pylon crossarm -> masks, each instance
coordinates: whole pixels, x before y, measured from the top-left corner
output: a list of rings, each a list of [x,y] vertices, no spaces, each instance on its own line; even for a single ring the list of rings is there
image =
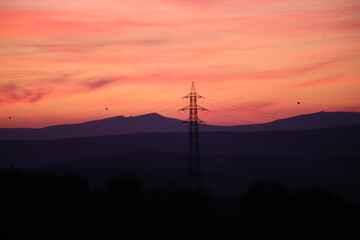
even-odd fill
[[[197,98],[204,98],[204,97],[195,92],[196,93],[191,93],[183,97],[183,99],[186,98],[194,97]]]
[[[187,106],[178,110],[178,111],[182,111],[191,110],[189,111],[194,110],[207,111],[209,110],[200,106]]]
[[[182,111],[191,110],[190,107],[191,106],[187,106],[185,107],[180,109],[177,111]]]
[[[209,110],[205,108],[200,106],[195,107],[198,109],[196,110],[207,111]]]

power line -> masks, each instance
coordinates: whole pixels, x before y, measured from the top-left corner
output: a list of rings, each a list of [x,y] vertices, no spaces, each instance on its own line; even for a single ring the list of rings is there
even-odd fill
[[[241,107],[237,105],[221,102],[217,100],[207,98],[207,99],[216,103],[217,103],[219,107],[219,103],[221,108],[221,105],[231,107],[232,110],[238,111],[244,113],[249,113],[254,114],[261,115],[264,117],[272,118],[275,119],[282,118],[286,118],[289,116],[286,116],[278,114],[274,114],[260,111],[246,108],[242,107]]]

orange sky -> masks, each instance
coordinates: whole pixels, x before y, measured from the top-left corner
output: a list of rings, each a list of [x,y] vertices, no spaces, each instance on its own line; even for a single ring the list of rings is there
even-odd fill
[[[119,115],[128,116],[156,112],[166,116],[185,119],[186,113],[175,111],[188,104],[180,98],[190,91],[191,82],[195,81],[198,92],[206,98],[199,103],[211,111],[199,114],[208,124],[229,125],[267,122],[279,118],[320,111],[360,111],[360,2],[356,0],[139,0],[133,1],[101,0],[0,0],[0,127],[40,127],[50,125],[85,121]]]

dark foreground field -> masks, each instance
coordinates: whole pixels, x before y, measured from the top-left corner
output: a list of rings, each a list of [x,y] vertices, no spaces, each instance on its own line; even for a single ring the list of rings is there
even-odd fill
[[[61,139],[54,140],[0,141],[0,195],[2,211],[1,239],[155,239],[246,239],[313,239],[360,239],[360,190],[360,151],[359,147],[360,125],[332,128],[295,131],[239,133],[217,132],[201,133],[202,182],[205,190],[192,192],[185,189],[187,158],[187,133],[145,133],[111,136]]]
[[[206,190],[191,192],[176,184],[158,187],[144,187],[143,183],[135,178],[121,176],[108,179],[102,187],[91,187],[87,178],[72,175],[32,173],[21,170],[1,170],[0,175],[0,186],[2,211],[1,216],[3,221],[1,239],[328,239],[360,239],[360,209],[358,204],[318,188],[291,189],[272,181],[254,181],[244,193],[237,196],[219,197]]]

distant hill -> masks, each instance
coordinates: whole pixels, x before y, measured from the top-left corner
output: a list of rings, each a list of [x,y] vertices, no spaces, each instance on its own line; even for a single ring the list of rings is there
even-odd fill
[[[200,132],[200,139],[201,158],[203,170],[203,182],[206,187],[221,195],[232,195],[244,192],[252,181],[261,179],[277,181],[291,186],[320,186],[360,202],[359,186],[360,154],[360,126],[347,126],[343,127],[289,131],[243,132]],[[89,177],[92,186],[98,187],[104,185],[109,177],[122,176],[133,176],[142,180],[150,187],[154,185],[165,185],[170,182],[185,184],[187,160],[187,133],[138,133],[112,136],[91,137],[48,140],[20,140],[0,141],[0,168],[15,167],[14,172],[23,171],[31,173],[60,174],[72,174]]]
[[[322,112],[324,111],[310,114],[305,114],[289,118],[276,120],[275,121],[263,124],[242,126],[235,126],[234,129],[246,131],[270,131],[277,130],[275,131],[292,130],[303,130],[308,129],[327,128],[345,126],[356,125],[360,125],[360,112]]]
[[[81,137],[102,136],[139,133],[170,132],[186,132],[187,128],[183,121],[176,119],[165,117],[155,113],[133,117],[126,117],[120,116],[81,123],[51,126],[43,128],[4,128],[0,129],[0,140],[25,140],[48,139],[77,138]],[[356,125],[360,125],[360,112],[317,112],[319,113],[306,114],[289,118],[277,120],[268,123],[260,124],[232,126],[223,126],[201,125],[200,130],[204,132],[243,132],[266,131],[298,130],[324,128],[345,126]]]
[[[200,137],[200,144],[201,153],[205,155],[222,155],[227,154],[236,155],[259,156],[282,158],[312,159],[317,158],[334,158],[350,156],[360,156],[360,126],[343,127],[292,131],[244,132],[201,132]],[[99,158],[104,158],[130,152],[154,152],[187,153],[187,133],[138,133],[125,135],[49,140],[0,141],[0,167],[8,167],[12,165],[16,167],[41,167],[65,161],[80,159]]]

